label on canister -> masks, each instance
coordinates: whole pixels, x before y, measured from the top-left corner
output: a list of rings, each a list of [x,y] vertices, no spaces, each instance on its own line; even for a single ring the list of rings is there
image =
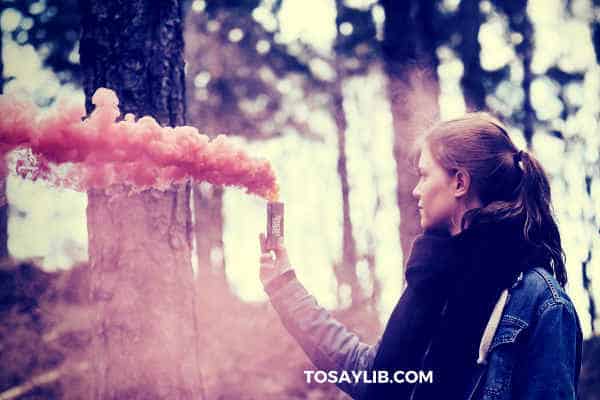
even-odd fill
[[[279,238],[284,236],[284,204],[280,202],[269,202],[267,205],[267,244],[268,248],[273,248]]]

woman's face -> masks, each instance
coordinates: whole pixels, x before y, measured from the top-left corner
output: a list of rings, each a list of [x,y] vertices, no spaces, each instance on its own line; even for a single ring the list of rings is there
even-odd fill
[[[453,217],[456,213],[458,206],[455,196],[455,180],[437,162],[433,157],[431,153],[428,145],[424,145],[420,155],[418,164],[419,176],[418,182],[412,193],[418,201],[421,227],[425,230],[441,230],[452,234],[454,230]]]

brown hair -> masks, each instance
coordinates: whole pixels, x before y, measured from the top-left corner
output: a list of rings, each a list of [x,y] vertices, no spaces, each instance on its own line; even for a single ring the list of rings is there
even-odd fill
[[[483,207],[469,210],[464,215],[460,225],[463,229],[472,224],[487,221],[512,220],[520,222],[524,239],[542,252],[546,261],[559,283],[563,286],[567,283],[567,277],[560,235],[553,214],[549,181],[540,163],[528,152],[517,149],[501,122],[487,113],[468,113],[459,118],[439,123],[430,130],[425,139],[433,156],[440,165],[451,174],[460,168],[466,170],[471,178],[471,186],[481,202]]]

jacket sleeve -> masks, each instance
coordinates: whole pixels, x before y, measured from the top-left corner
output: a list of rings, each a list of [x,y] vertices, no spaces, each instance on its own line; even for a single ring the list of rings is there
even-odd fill
[[[557,400],[576,399],[577,382],[579,373],[581,352],[581,331],[577,317],[571,304],[560,302],[549,306],[543,311],[528,340],[527,353],[527,372],[525,377],[526,381],[517,386],[515,399],[542,400]]]
[[[296,277],[294,271],[290,270],[279,276],[269,283],[265,289],[284,326],[295,339],[318,370],[339,372],[346,371],[352,377],[352,371],[370,371],[379,343],[373,346],[362,342],[359,337],[331,316],[329,312],[319,305],[314,297],[310,295]],[[355,399],[361,398],[366,388],[365,383],[361,380],[350,379],[350,383],[344,379],[335,383],[339,388]]]

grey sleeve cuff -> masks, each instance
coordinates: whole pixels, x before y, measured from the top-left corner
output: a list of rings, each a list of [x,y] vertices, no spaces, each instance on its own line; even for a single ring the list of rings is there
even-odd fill
[[[265,285],[264,290],[269,296],[273,296],[275,293],[289,282],[296,279],[297,280],[295,272],[293,269],[289,269],[278,276],[274,278]]]

